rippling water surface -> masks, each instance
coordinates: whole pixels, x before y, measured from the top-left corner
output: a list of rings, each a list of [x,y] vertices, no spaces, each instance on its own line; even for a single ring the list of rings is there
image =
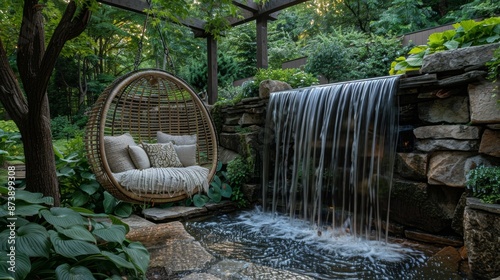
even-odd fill
[[[330,230],[320,231],[299,220],[292,220],[287,217],[266,213],[257,209],[234,214],[222,215],[202,221],[186,222],[186,229],[207,248],[209,252],[221,259],[232,259],[243,260],[275,268],[287,270],[311,276],[318,279],[415,279],[416,268],[423,266],[428,258],[424,252],[399,244],[359,239],[354,240],[351,236]],[[435,277],[426,279],[450,279],[454,277],[435,271]]]

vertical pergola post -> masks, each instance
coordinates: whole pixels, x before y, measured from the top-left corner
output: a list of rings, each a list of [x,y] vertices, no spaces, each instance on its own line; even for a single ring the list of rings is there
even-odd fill
[[[257,50],[257,68],[268,68],[268,52],[267,29],[267,17],[258,17],[256,20],[256,25],[257,31],[256,29]]]
[[[218,91],[218,79],[217,74],[218,70],[217,57],[217,42],[210,34],[207,38],[207,48],[208,56],[207,54],[208,62],[208,86],[207,90],[208,98],[208,103],[213,104],[217,101]]]

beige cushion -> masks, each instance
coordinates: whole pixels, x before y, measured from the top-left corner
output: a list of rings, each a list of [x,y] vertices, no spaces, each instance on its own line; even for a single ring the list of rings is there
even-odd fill
[[[104,136],[104,145],[107,162],[112,172],[117,173],[122,172],[136,168],[128,152],[128,146],[137,146],[133,138],[130,134],[126,133],[119,136]]]
[[[130,146],[129,144],[128,151],[130,156],[134,164],[137,169],[146,169],[151,167],[150,161],[148,156],[146,152],[142,147],[142,144],[141,144],[137,146]]]
[[[196,144],[191,144],[193,145],[174,145],[174,148],[180,161],[184,167],[196,165]]]
[[[143,147],[147,154],[152,167],[181,167],[183,166],[179,159],[172,143],[168,142],[169,143],[156,143],[154,144],[142,143]]]
[[[192,135],[172,135],[158,131],[157,134],[157,142],[160,143],[164,143],[171,142],[176,145],[189,145],[196,144],[197,140],[196,134]]]

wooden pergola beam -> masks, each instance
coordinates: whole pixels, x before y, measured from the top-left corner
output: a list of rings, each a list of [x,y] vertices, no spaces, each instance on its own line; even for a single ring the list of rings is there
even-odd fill
[[[228,20],[232,27],[256,20],[257,36],[257,68],[268,68],[267,34],[267,20],[276,20],[276,14],[281,10],[307,1],[309,0],[269,0],[263,5],[259,5],[251,0],[233,0],[232,3],[240,9],[240,17],[229,17]],[[217,100],[217,43],[211,35],[206,33],[204,27],[207,22],[194,18],[180,19],[180,23],[190,28],[193,32],[195,37],[207,37],[208,67],[208,100],[211,105]],[[131,11],[144,14],[149,7],[148,1],[144,0],[97,0],[98,2]]]

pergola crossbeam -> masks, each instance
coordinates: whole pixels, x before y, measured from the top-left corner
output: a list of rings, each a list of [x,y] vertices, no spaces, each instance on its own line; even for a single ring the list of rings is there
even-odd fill
[[[233,0],[232,3],[239,8],[239,16],[226,18],[232,27],[256,20],[257,36],[257,66],[260,68],[267,68],[268,64],[267,41],[267,20],[276,20],[276,16],[279,11],[292,6],[308,1],[309,0],[269,0],[263,5],[259,5],[251,0]],[[209,78],[208,85],[208,97],[210,105],[217,100],[217,43],[213,37],[204,30],[206,22],[202,20],[194,18],[186,18],[178,21],[182,24],[190,28],[193,32],[195,37],[207,37],[208,67],[208,74]],[[150,7],[148,0],[96,0],[99,2],[131,11],[144,14]]]

